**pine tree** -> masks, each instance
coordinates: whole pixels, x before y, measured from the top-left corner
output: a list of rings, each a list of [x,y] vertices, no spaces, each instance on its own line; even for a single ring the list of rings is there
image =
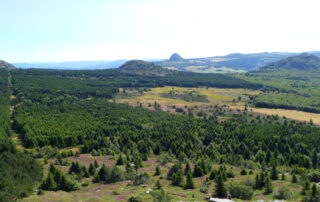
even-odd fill
[[[209,177],[210,180],[214,180],[215,179],[217,175],[217,171],[216,170],[212,170]]]
[[[302,195],[305,195],[310,188],[310,185],[308,181],[305,181],[303,188],[301,192]]]
[[[49,172],[47,177],[43,182],[41,186],[41,189],[46,190],[56,190],[57,188],[57,184],[54,179],[52,173]]]
[[[316,169],[317,169],[319,164],[317,151],[315,149],[313,153],[312,160],[313,168]]]
[[[262,184],[260,179],[260,175],[258,173],[255,178],[255,189],[261,189],[262,188]]]
[[[160,189],[158,190],[162,189],[162,186],[159,179],[158,179],[155,185],[156,189]]]
[[[90,177],[90,173],[86,167],[84,166],[82,166],[82,171],[83,177],[87,177],[86,178]]]
[[[120,155],[116,163],[116,165],[124,165],[125,163],[123,158],[121,154]]]
[[[135,157],[133,161],[134,161],[134,167],[137,173],[138,169],[143,167],[141,158],[139,157]]]
[[[275,165],[273,165],[271,173],[271,179],[274,180],[278,180],[279,179],[278,176],[278,172]]]
[[[160,144],[156,144],[153,151],[155,155],[160,155],[162,150]]]
[[[271,181],[269,177],[266,178],[265,187],[265,192],[263,193],[268,194],[272,193],[273,189],[273,186]]]
[[[312,197],[316,197],[318,193],[318,191],[316,186],[315,183],[312,187],[311,197],[312,195]]]
[[[183,174],[181,169],[178,169],[180,170],[176,170],[178,171],[174,173],[172,179],[172,185],[177,186],[181,186],[183,183]]]
[[[186,183],[184,187],[186,189],[194,189],[195,188],[191,172],[190,170],[187,174],[186,181]]]
[[[81,171],[83,171],[79,163],[77,162],[72,162],[72,164],[69,169],[69,174],[75,173],[80,179],[83,175],[83,172]]]
[[[283,180],[287,179],[285,177],[285,173],[282,173],[281,180],[285,181]]]
[[[204,173],[202,169],[199,165],[195,164],[193,175],[193,177],[200,177],[204,175]]]
[[[90,162],[89,168],[89,172],[91,176],[95,176],[94,175],[96,171],[96,167],[91,163]]]
[[[96,159],[95,158],[94,164],[95,168],[99,168],[99,165]]]
[[[162,174],[161,173],[159,166],[157,165],[156,167],[154,176],[158,176]]]
[[[185,175],[186,175],[190,172],[192,172],[191,169],[190,163],[188,162],[187,162],[185,167],[184,174]]]
[[[227,196],[226,190],[224,184],[223,179],[221,175],[220,175],[217,177],[215,189],[215,195],[213,196],[220,198],[226,198]]]
[[[96,178],[100,180],[97,182],[104,182],[108,179],[109,171],[105,164],[104,163],[100,169],[99,168],[98,174],[98,178]]]
[[[75,181],[73,181],[65,176],[64,174],[61,180],[61,184],[59,185],[59,189],[66,191],[71,191],[78,190],[79,188],[79,187]]]
[[[108,177],[105,182],[108,183],[112,183],[116,182],[121,181],[124,179],[124,175],[123,171],[116,166],[114,166],[110,172],[110,173]]]
[[[262,189],[265,185],[265,181],[267,174],[263,172],[260,174],[260,180],[261,188],[259,189]]]
[[[59,169],[55,168],[54,173],[53,171],[53,176],[55,181],[57,185],[58,190],[62,181],[62,179],[64,175],[64,173]]]
[[[169,169],[169,170],[167,174],[167,178],[168,180],[172,180],[173,178],[173,174],[178,172],[181,171],[182,173],[182,166],[180,162],[175,164]]]
[[[203,171],[203,175],[209,174],[207,173],[211,171],[211,168],[209,164],[208,165],[208,161],[205,161],[202,159],[199,164],[199,166],[202,170]]]
[[[247,175],[247,171],[244,169],[242,169],[240,173],[242,175]]]
[[[293,174],[291,182],[293,183],[297,183],[298,182],[297,178],[295,174]]]

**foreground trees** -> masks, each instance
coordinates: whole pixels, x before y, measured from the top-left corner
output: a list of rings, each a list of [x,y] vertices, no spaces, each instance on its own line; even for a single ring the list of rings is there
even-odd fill
[[[10,114],[10,97],[10,72],[6,69],[0,69],[0,201],[13,201],[26,196],[33,192],[37,183],[41,180],[42,176],[42,168],[34,158],[29,154],[25,152],[18,151],[12,141],[8,139],[11,135]]]

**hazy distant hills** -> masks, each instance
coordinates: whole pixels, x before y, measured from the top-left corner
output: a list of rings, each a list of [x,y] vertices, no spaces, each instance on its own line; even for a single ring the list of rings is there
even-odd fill
[[[271,64],[264,67],[261,69],[289,69],[287,70],[293,69],[303,71],[307,71],[312,70],[310,71],[316,70],[320,70],[320,58],[312,54],[306,53],[303,54],[294,56],[286,58],[276,62],[272,63]]]
[[[81,61],[61,62],[55,62],[41,63],[37,62],[31,63],[14,63],[15,66],[19,68],[32,68],[53,69],[72,69],[76,70],[93,69],[104,69],[117,68],[126,62],[126,60],[115,60],[113,61]]]
[[[186,59],[181,56],[177,53],[172,54],[169,59],[159,59],[147,60],[145,61],[153,62],[158,65],[165,68],[183,71],[188,71],[202,73],[227,73],[244,72],[257,69],[291,56],[298,55],[302,53],[276,52],[264,52],[262,53],[257,53],[247,54],[235,53],[223,56],[218,56],[199,58],[192,58]],[[96,69],[104,69],[117,68],[124,64],[128,60],[115,60],[111,61],[85,61],[63,62],[41,63],[13,63],[16,67],[21,68],[32,68],[55,69],[69,69],[73,70]],[[307,52],[313,54],[320,57],[320,51],[314,51],[312,52]]]
[[[240,72],[254,70],[285,58],[296,55],[301,54],[301,53],[275,52],[266,52],[262,53],[244,54],[239,53],[235,53],[223,56],[218,56],[202,58],[183,59],[182,57],[179,59],[171,60],[174,55],[168,60],[162,61],[155,63],[163,67],[184,71],[188,71],[204,73],[227,73]],[[310,53],[320,56],[320,52],[315,51]]]

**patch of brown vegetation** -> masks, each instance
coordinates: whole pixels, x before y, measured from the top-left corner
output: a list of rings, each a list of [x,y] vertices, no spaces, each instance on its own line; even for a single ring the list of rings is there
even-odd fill
[[[73,161],[78,161],[81,165],[85,165],[87,167],[96,160],[97,160],[98,164],[104,164],[109,167],[110,167],[115,164],[116,161],[112,159],[111,160],[112,156],[108,155],[104,156],[93,156],[90,154],[82,154],[78,157],[73,157],[75,156],[69,157],[68,156],[68,160]]]

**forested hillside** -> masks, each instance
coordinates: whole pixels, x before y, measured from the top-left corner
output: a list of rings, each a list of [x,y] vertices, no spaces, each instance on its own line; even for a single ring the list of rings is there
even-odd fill
[[[30,155],[16,149],[14,144],[8,139],[11,135],[10,114],[9,107],[10,109],[10,98],[9,100],[10,92],[10,83],[11,77],[8,69],[2,68],[4,69],[0,69],[0,180],[0,197],[1,201],[13,201],[19,198],[24,197],[34,190],[35,186],[41,179],[42,175],[42,171],[40,166]]]
[[[264,85],[263,93],[252,97],[252,104],[257,107],[293,109],[310,112],[320,113],[320,101],[319,103],[320,94],[319,87],[320,89],[320,59],[315,56],[307,54],[302,54],[302,55],[291,57],[272,64],[256,71],[248,72],[247,74],[238,76],[238,77],[252,82],[259,83]]]
[[[159,87],[168,85],[169,86],[177,86],[192,87],[203,86],[227,88],[241,88],[258,89],[262,87],[262,85],[250,82],[227,75],[213,74],[204,74],[188,72],[183,72],[175,71],[165,76],[138,75],[132,73],[128,73],[116,70],[98,70],[92,71],[88,70],[84,71],[56,70],[50,70],[32,69],[24,70],[21,69],[12,71],[16,78],[17,83],[20,79],[27,80],[16,85],[24,85],[23,82],[30,82],[30,78],[46,80],[51,79],[59,79],[63,82],[63,78],[85,80],[89,83],[85,86],[100,87]],[[72,80],[76,83],[77,81]],[[58,81],[58,85],[60,85]]]

